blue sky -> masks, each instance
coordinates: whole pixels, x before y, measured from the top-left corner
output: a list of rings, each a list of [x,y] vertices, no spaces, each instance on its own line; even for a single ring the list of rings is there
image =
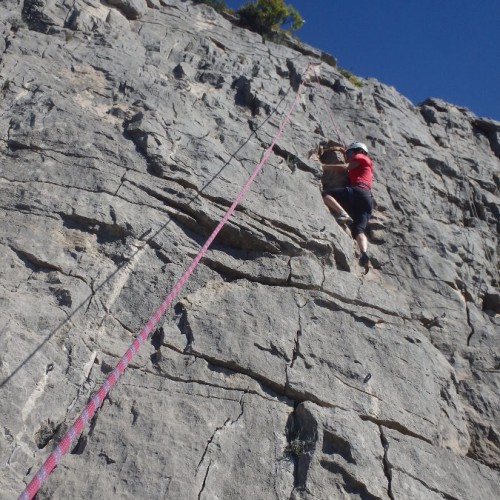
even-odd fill
[[[303,41],[337,57],[338,65],[361,77],[373,77],[386,84],[391,85],[417,105],[428,97],[436,97],[457,105],[466,107],[479,116],[492,118],[500,122],[500,0],[358,0],[354,2],[346,0],[284,0],[299,11],[307,23],[295,34]],[[245,2],[238,0],[225,0],[228,6],[235,9]]]

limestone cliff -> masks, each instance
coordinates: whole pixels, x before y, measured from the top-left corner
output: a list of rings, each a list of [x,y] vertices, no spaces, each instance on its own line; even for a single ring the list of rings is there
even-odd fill
[[[498,258],[500,159],[500,124],[433,98],[416,107],[394,89],[370,78],[355,87],[334,67],[334,58],[295,41],[277,45],[235,25],[206,6],[179,0],[4,0],[0,5],[0,211],[0,307],[1,319],[0,390],[0,498],[16,498],[204,242],[270,143],[308,63],[319,63],[320,84],[308,80],[299,105],[263,170],[149,342],[141,350],[73,448],[49,478],[37,498],[308,499],[498,499],[500,495],[500,390]],[[368,231],[375,268],[364,276],[358,265],[352,240],[322,204],[320,167],[309,154],[319,142],[336,138],[327,110],[332,111],[346,141],[361,140],[369,146],[374,161],[376,209]]]

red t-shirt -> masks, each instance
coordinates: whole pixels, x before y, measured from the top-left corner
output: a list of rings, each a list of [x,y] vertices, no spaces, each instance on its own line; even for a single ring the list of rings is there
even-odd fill
[[[347,173],[351,187],[357,183],[362,183],[366,186],[358,186],[361,187],[366,187],[371,188],[372,180],[373,168],[371,159],[366,155],[362,153],[357,153],[351,158],[351,162],[355,160],[358,162],[358,166],[348,171]]]

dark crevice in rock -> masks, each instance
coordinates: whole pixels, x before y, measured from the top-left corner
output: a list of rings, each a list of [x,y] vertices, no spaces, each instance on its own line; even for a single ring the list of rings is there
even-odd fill
[[[140,415],[140,413],[138,409],[136,407],[136,401],[134,401],[131,408],[132,420],[131,424],[132,426],[136,425],[138,419]]]
[[[290,368],[293,368],[294,364],[296,360],[300,355],[300,337],[302,333],[302,328],[301,324],[300,311],[299,312],[299,328],[297,331],[294,342],[294,346],[292,355],[292,359],[290,364]]]
[[[287,392],[282,384],[266,377],[259,373],[254,371],[250,368],[242,368],[236,361],[230,360],[221,360],[207,354],[195,351],[195,342],[192,342],[184,353],[190,354],[205,360],[213,365],[222,367],[247,376],[266,386],[276,393],[281,395],[288,396]]]
[[[302,74],[298,72],[295,65],[293,61],[287,58],[286,63],[289,74],[289,82],[292,89],[296,92],[298,91],[300,84],[302,80]]]
[[[401,423],[393,421],[385,420],[368,415],[360,415],[361,420],[368,421],[375,423],[376,425],[385,427],[389,429],[395,430],[401,434],[415,438],[425,442],[432,445],[433,443],[428,439],[412,431],[401,424]]]
[[[237,106],[246,107],[250,110],[253,117],[260,114],[260,109],[263,108],[267,116],[271,114],[271,106],[268,104],[261,101],[252,90],[252,81],[242,75],[234,80],[231,85],[231,89],[236,91],[234,101]]]
[[[161,192],[157,189],[149,187],[145,185],[137,183],[130,179],[125,180],[131,185],[136,187],[150,196],[167,205],[178,209],[182,208],[188,211],[190,204],[201,195],[198,193],[189,197],[185,197],[182,189],[177,190],[164,188]],[[170,181],[175,182],[185,189],[196,190],[195,186],[188,182],[175,179],[165,179]],[[172,195],[176,196],[180,198],[178,202],[172,199]],[[182,199],[185,198],[185,201]]]
[[[222,89],[225,82],[224,76],[218,73],[209,71],[199,71],[195,77],[195,81],[199,82],[203,84],[208,84],[217,89]],[[268,115],[270,111],[270,105],[265,105],[266,111]]]
[[[286,367],[287,373],[287,377],[285,389],[279,393],[294,401],[299,402],[304,402],[308,401],[313,403],[321,407],[326,408],[337,408],[348,411],[349,409],[336,404],[331,403],[323,400],[318,397],[314,394],[307,391],[299,391],[290,386],[288,380],[288,367]]]
[[[293,487],[290,493],[289,499],[291,500],[296,489],[299,485],[298,464],[298,455],[303,452],[303,445],[300,440],[299,429],[296,412],[298,403],[295,403],[293,412],[288,416],[286,428],[286,437],[288,444],[285,452],[292,461],[293,463],[293,476],[294,480]]]
[[[19,139],[12,139],[8,138],[7,145],[10,151],[14,152],[22,150],[28,150],[32,152],[40,153],[44,153],[48,158],[54,159],[53,157],[47,154],[47,152],[55,153],[65,157],[72,158],[76,158],[80,159],[102,161],[102,159],[96,156],[90,156],[83,153],[75,152],[63,151],[47,147],[39,146],[31,143],[27,144],[23,142]]]
[[[238,422],[243,415],[244,413],[244,403],[243,399],[247,391],[245,390],[242,394],[242,395],[239,401],[240,407],[240,413],[235,420],[232,421],[231,424],[234,424]]]
[[[349,495],[360,499],[361,500],[380,500],[380,497],[373,495],[368,491],[368,487],[346,471],[339,463],[329,461],[322,459],[319,464],[326,470],[334,474],[339,474],[342,478],[342,489]]]
[[[241,367],[237,362],[230,360],[221,360],[196,350],[195,338],[187,320],[187,312],[184,306],[179,302],[174,309],[178,317],[178,327],[182,334],[186,336],[186,346],[181,354],[191,355],[203,359],[214,366],[229,370],[249,377],[265,387],[272,392],[299,402],[308,401],[313,402],[319,406],[329,408],[338,406],[321,400],[313,394],[307,392],[303,393],[295,390],[289,386],[288,379],[288,365],[286,368],[286,380],[284,385],[267,378],[261,374],[250,369]],[[172,349],[177,350],[174,346],[168,345]]]
[[[414,317],[413,319],[418,321],[428,330],[432,330],[430,329],[434,327],[438,327],[442,328],[443,326],[442,320],[446,317],[446,313],[443,313],[443,314],[439,316],[435,316],[432,318],[428,318],[420,316],[421,317]]]
[[[295,401],[293,412],[288,417],[286,429],[286,435],[288,444],[285,451],[286,455],[293,460],[294,468],[294,485],[289,498],[295,498],[293,492],[303,490],[306,486],[308,470],[312,461],[314,449],[318,440],[318,425],[316,420],[304,407]]]
[[[186,180],[169,176],[164,174],[160,175],[162,179],[179,185],[182,189],[176,190],[166,187],[161,190],[157,188],[151,188],[145,185],[137,183],[127,178],[127,182],[141,190],[161,202],[172,207],[183,210],[188,213],[195,213],[195,211],[190,209],[190,205],[197,199],[203,199],[211,202],[222,210],[229,208],[231,202],[221,197],[211,196],[203,192],[203,188],[199,190],[196,185]],[[190,190],[194,193],[186,197],[185,190]],[[242,211],[241,207],[236,207],[235,211]],[[172,196],[176,196],[176,200],[172,200]]]
[[[117,196],[118,194],[118,193],[123,186],[126,180],[127,180],[126,177],[128,173],[130,170],[131,169],[127,168],[121,177],[119,185],[113,194],[113,196]]]
[[[134,330],[125,324],[124,324],[122,320],[111,314],[110,315],[110,311],[105,307],[104,308],[106,311],[113,319],[117,323],[127,332],[131,334],[135,334],[136,333],[135,330]]]
[[[227,46],[226,46],[221,42],[213,37],[210,37],[210,41],[217,47],[225,52],[229,50]]]
[[[446,285],[456,292],[457,288],[457,284],[454,282],[441,279],[437,278],[432,278],[428,276],[419,276],[414,267],[410,264],[412,275],[406,275],[393,272],[389,271],[385,266],[381,266],[381,269],[386,275],[397,278],[401,281],[413,280],[418,282],[423,281],[441,283]],[[393,269],[392,263],[390,269]]]
[[[222,425],[216,428],[210,437],[206,445],[202,455],[200,459],[196,468],[197,472],[203,462],[209,448],[215,437],[228,423],[231,419],[228,417]]]
[[[323,443],[322,450],[323,454],[329,455],[333,455],[337,454],[341,456],[347,462],[351,464],[356,464],[356,461],[353,457],[350,443],[341,437],[336,435],[331,432],[324,430],[323,435]]]
[[[287,362],[291,361],[289,357],[285,353],[281,352],[271,341],[271,345],[269,348],[267,347],[262,346],[255,342],[254,341],[254,345],[258,350],[270,353],[273,356],[283,359]]]
[[[165,331],[163,327],[161,327],[155,329],[150,338],[150,341],[152,345],[155,349],[160,349],[164,341],[165,337]]]
[[[107,465],[109,465],[115,463],[117,462],[111,458],[104,452],[100,452],[98,455],[98,457],[102,458],[106,464]]]
[[[195,347],[195,339],[191,328],[187,319],[187,309],[182,303],[178,303],[175,307],[175,311],[178,317],[178,326],[181,333],[185,335],[187,343],[183,353],[193,355],[202,358],[215,365],[224,367],[236,372],[241,373],[265,385],[274,391],[295,400],[300,401],[308,400],[324,407],[335,407],[335,405],[321,400],[314,395],[309,393],[302,393],[290,387],[288,381],[288,365],[286,368],[286,379],[284,387],[277,383],[250,369],[244,369],[235,362],[231,360],[221,360],[197,351]],[[298,337],[297,337],[294,351],[291,359],[276,348],[266,349],[261,346],[256,345],[257,348],[268,351],[272,354],[284,359],[287,363],[291,361],[290,367],[292,367],[299,354],[298,347]],[[377,396],[348,383],[341,378],[335,375],[340,382],[352,389],[360,392],[372,398],[379,399]]]
[[[426,489],[441,496],[444,500],[463,500],[463,497],[457,497],[446,493],[442,491],[432,487],[425,482],[421,477],[417,477],[411,474],[404,470],[398,468],[397,465],[392,465],[392,469],[397,470],[402,474],[404,474],[423,485]]]
[[[335,302],[324,299],[324,298],[317,297],[314,299],[314,303],[319,306],[327,309],[333,311],[341,311],[346,313],[350,315],[357,321],[361,323],[369,328],[373,328],[376,326],[377,322],[370,318],[360,315],[356,314],[351,310],[345,308]],[[322,292],[344,302],[348,304],[351,303],[342,296],[337,296],[333,294]],[[363,305],[366,307],[366,304]]]
[[[487,291],[484,295],[482,305],[482,310],[485,312],[492,311],[494,315],[500,315],[500,292],[496,291],[491,293]],[[492,287],[498,287],[496,278],[492,283]],[[498,272],[497,275],[498,278]]]
[[[469,348],[473,335],[475,334],[475,331],[473,323],[471,320],[469,307],[466,307],[466,310],[467,320],[470,330],[471,330],[469,335],[468,335],[466,344]]]
[[[291,282],[292,282],[293,271],[292,268],[292,260],[291,257],[288,261],[288,276],[286,280],[286,286],[292,286]]]
[[[84,452],[88,443],[94,432],[96,426],[99,413],[105,403],[103,402],[99,408],[97,408],[93,416],[90,421],[89,430],[87,434],[82,433],[79,437],[76,444],[72,449],[70,453],[80,455]],[[105,400],[109,398],[108,395]]]
[[[128,223],[124,226],[117,224],[112,224],[76,214],[70,214],[59,212],[59,215],[63,222],[64,227],[71,229],[75,229],[84,232],[97,235],[97,241],[101,244],[119,241],[124,241],[127,237],[132,235],[132,229]]]
[[[81,434],[72,450],[69,452],[72,454],[79,455],[83,454],[84,450],[85,450],[88,443],[87,435],[83,434]]]
[[[209,449],[217,434],[221,432],[228,426],[237,423],[242,416],[244,412],[244,404],[243,400],[245,393],[244,391],[239,401],[241,411],[237,417],[233,420],[228,417],[223,424],[215,429],[208,441],[205,447],[204,451],[200,460],[196,468],[196,473],[202,464]],[[210,459],[205,475],[202,487],[199,494],[199,499],[205,487],[208,474],[210,468],[212,464],[212,459]]]
[[[500,124],[492,120],[486,119],[478,119],[472,122],[473,132],[484,134],[488,138],[490,145],[491,149],[500,160]]]
[[[316,82],[323,87],[329,88],[335,92],[339,92],[339,87],[337,81],[331,82],[331,81],[324,78],[322,78],[320,74],[316,73],[314,77],[315,82]]]
[[[250,282],[259,283],[268,286],[287,286],[287,279],[263,276],[256,277],[246,272],[244,272],[229,266],[217,260],[213,259],[206,255],[203,257],[202,262],[206,267],[217,273],[226,280],[235,280],[244,279]]]
[[[384,472],[388,482],[388,486],[387,489],[388,495],[391,500],[395,500],[394,496],[392,492],[392,466],[388,460],[388,456],[389,444],[381,426],[379,426],[380,437],[382,446],[384,451],[383,460],[383,466]]]
[[[57,301],[59,306],[62,306],[70,308],[72,307],[72,301],[71,290],[66,288],[56,287],[49,287],[49,289],[53,294]]]
[[[333,247],[334,258],[338,269],[342,271],[349,272],[351,271],[350,263],[345,253],[345,252],[340,249],[335,245]]]
[[[181,224],[186,226],[192,231],[205,237],[210,234],[217,222],[210,219],[205,212],[191,208],[191,204],[195,199],[200,197],[220,206],[220,210],[225,210],[229,204],[226,200],[218,197],[212,197],[197,191],[194,195],[183,200],[179,196],[183,197],[182,190],[175,192],[170,190],[164,194],[146,186],[127,181],[166,205],[176,209],[179,213],[170,213],[170,216]],[[243,250],[252,250],[267,251],[271,253],[285,253],[291,255],[297,254],[298,249],[285,241],[277,241],[275,236],[267,234],[267,238],[258,238],[252,230],[239,226],[234,222],[230,225],[224,226],[217,237],[220,243],[221,239],[224,243]],[[286,237],[291,239],[303,248],[308,248],[317,253],[324,254],[326,250],[323,245],[305,240],[303,233],[294,227],[277,220],[265,219],[266,226],[259,226],[255,227],[259,233],[267,226]],[[237,206],[235,210],[243,212],[253,221],[264,222],[261,216],[257,216]],[[190,183],[163,176],[166,180],[178,183],[182,186],[189,189],[197,189]],[[338,255],[338,261],[348,266],[345,257]],[[178,199],[172,198],[173,193]],[[280,250],[275,247],[279,244]],[[248,238],[252,239],[252,244]]]
[[[167,374],[163,371],[159,372],[159,371],[154,372],[144,367],[141,367],[134,364],[131,364],[126,367],[132,370],[137,370],[142,373],[154,376],[159,378],[190,385],[193,384],[220,389],[234,393],[236,391],[260,397],[268,401],[275,402],[276,400],[276,396],[281,396],[262,386],[263,392],[268,392],[271,396],[268,398],[264,397],[261,393],[245,388],[235,388],[217,384],[209,383],[205,381],[194,379],[182,379],[178,377]],[[145,390],[153,390],[159,392],[164,392],[165,389],[148,386],[126,383],[122,382],[123,385],[130,387],[139,388]],[[209,399],[213,398],[226,401],[234,402],[234,398],[198,394],[197,396]],[[115,359],[121,359],[109,353],[103,353]],[[176,352],[178,352],[170,346],[166,346]]]
[[[54,186],[58,188],[72,189],[80,191],[87,193],[100,193],[109,194],[115,196],[116,194],[111,191],[103,189],[87,189],[82,187],[78,187],[72,184],[65,184],[58,182],[54,182],[37,180],[15,181],[9,179],[1,178],[10,183],[19,185],[21,184],[25,184],[29,186],[38,185],[45,187],[45,185],[50,186]],[[31,215],[33,213],[34,207],[28,204],[18,203],[15,207],[20,210],[24,210]],[[47,214],[47,217],[50,217],[50,214]]]
[[[58,266],[48,262],[43,261],[33,254],[27,251],[10,246],[9,247],[25,265],[29,269],[40,271],[57,271],[63,273],[62,269]]]
[[[368,307],[387,315],[405,320],[410,320],[411,318],[406,316],[400,312],[395,312],[384,308],[374,304],[370,304],[356,299],[350,299],[344,296],[339,295],[332,292],[331,291],[321,290],[325,294],[343,302],[346,304],[348,304],[365,308]],[[371,320],[368,320],[367,326],[375,326],[377,323]]]
[[[61,427],[62,423],[56,424],[49,419],[47,422],[42,424],[34,436],[34,440],[36,445],[38,449],[44,449],[47,445],[58,433]]]
[[[73,359],[72,355],[73,347],[71,344],[68,344],[66,350],[67,348],[66,354],[68,359],[67,362],[67,366],[65,371],[65,375],[67,376],[69,371],[72,369]]]
[[[220,244],[241,250],[269,252],[273,254],[280,253],[280,242],[276,241],[276,238],[268,234],[269,238],[267,239],[245,227],[239,226],[233,222],[224,226],[217,236],[215,241]],[[193,218],[180,212],[170,214],[171,218],[175,220],[181,229],[187,228],[194,233],[199,235],[205,238],[210,235],[217,225],[219,221],[215,221],[203,213],[196,213]]]
[[[194,344],[195,340],[194,335],[188,320],[187,315],[187,309],[183,303],[179,302],[174,306],[174,313],[177,318],[177,325],[181,334],[186,337],[186,345],[184,351],[191,354],[192,345]]]
[[[426,158],[426,162],[429,168],[435,173],[440,176],[444,184],[443,175],[447,177],[456,178],[463,177],[463,174],[460,172],[458,172],[453,168],[445,161],[432,157]]]
[[[304,248],[308,247],[308,241],[304,238],[304,234],[295,228],[275,219],[263,218],[260,216],[255,216],[250,212],[246,211],[247,214],[252,220],[259,221],[267,226],[288,238],[293,239],[294,242]],[[290,245],[287,246],[286,242],[282,242],[283,251],[287,251],[290,256],[297,255],[298,250]]]
[[[490,425],[486,425],[482,422],[475,422],[469,414],[468,419],[468,427],[471,438],[470,446],[466,456],[481,463],[492,470],[500,471],[500,464],[496,462],[493,454],[491,454],[491,450],[496,450],[500,449],[500,434]]]
[[[170,217],[178,223],[179,227],[186,232],[185,228],[192,232],[205,238],[210,235],[217,225],[219,221],[213,219],[203,211],[194,209],[190,205],[197,196],[186,199],[186,201],[179,201],[170,196],[170,198],[143,186],[138,187],[165,204],[165,205],[176,209],[176,212],[169,212]],[[243,250],[268,252],[273,254],[280,253],[280,251],[289,252],[295,251],[291,248],[287,248],[287,242],[279,242],[274,235],[266,234],[268,238],[260,237],[250,228],[243,227],[233,221],[229,224],[226,224],[221,230],[217,236],[217,241],[233,248]],[[220,200],[211,200],[204,195],[202,196],[215,203]],[[297,232],[293,228],[285,227],[293,232]],[[259,232],[266,228],[261,226]],[[218,207],[225,211],[226,207]],[[284,234],[290,238],[290,234]],[[269,225],[273,227],[272,221]],[[176,195],[180,193],[172,192]]]
[[[230,281],[245,280],[252,283],[257,283],[271,287],[288,287],[300,290],[319,290],[319,286],[313,285],[309,285],[305,283],[291,283],[291,274],[286,278],[279,278],[263,276],[256,276],[225,265],[222,263],[205,256],[202,261],[203,265],[220,275],[223,280]]]
[[[276,144],[273,147],[273,152],[278,156],[284,159],[287,165],[294,174],[296,169],[311,173],[319,178],[320,174],[318,170],[310,166],[306,163],[302,161],[299,157],[294,154],[287,151]]]
[[[378,400],[381,401],[381,399],[377,396],[360,388],[348,383],[336,374],[333,374],[334,377],[345,386],[364,394],[370,397]]]
[[[210,461],[207,467],[205,475],[203,481],[202,486],[198,494],[198,500],[200,500],[203,492],[205,488],[206,484],[211,465],[212,465],[212,461]]]
[[[22,15],[23,20],[27,25],[30,30],[36,31],[44,34],[48,32],[50,28],[54,26],[54,22],[43,12],[46,4],[45,0],[24,0]]]
[[[144,368],[139,368],[131,365],[131,369],[138,369],[155,376],[159,376],[175,382],[185,383],[189,384],[193,383],[221,389],[229,391],[240,390],[244,389],[225,386],[220,384],[210,383],[203,380],[188,378],[184,379],[167,373],[158,366],[158,371],[154,372],[148,370]],[[269,398],[264,397],[261,393],[251,389],[245,388],[244,392],[267,399],[270,401],[276,401],[276,398],[282,398],[283,394],[278,393],[258,380],[251,379],[258,383],[263,393],[269,394]],[[230,377],[236,373],[240,373],[221,365],[209,363],[208,364],[207,368],[211,371],[224,374]],[[163,346],[179,354],[186,354],[168,343]],[[191,355],[195,358],[199,356]]]
[[[170,257],[170,256],[165,253],[161,248],[157,248],[160,246],[155,242],[150,242],[149,245],[155,252],[156,257],[157,256],[158,260],[164,263],[165,264],[170,264],[173,262]]]

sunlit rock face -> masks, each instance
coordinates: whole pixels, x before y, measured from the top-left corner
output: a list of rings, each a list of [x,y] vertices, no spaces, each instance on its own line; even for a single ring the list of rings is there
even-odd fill
[[[266,163],[235,212],[155,330],[85,430],[43,486],[38,498],[220,498],[499,499],[500,422],[498,253],[500,158],[500,124],[434,98],[416,106],[392,88],[370,78],[355,86],[334,67],[334,58],[294,40],[279,45],[241,28],[208,7],[178,0],[25,0],[0,3],[0,211],[0,302],[2,347],[0,355],[0,498],[16,498],[205,242],[269,146],[300,88],[299,102]],[[345,142],[364,141],[373,159],[375,209],[368,228],[373,268],[364,275],[351,235],[338,225],[321,200],[321,168],[313,153],[321,142],[336,138],[332,116]],[[298,85],[310,63],[319,77],[310,72]]]

